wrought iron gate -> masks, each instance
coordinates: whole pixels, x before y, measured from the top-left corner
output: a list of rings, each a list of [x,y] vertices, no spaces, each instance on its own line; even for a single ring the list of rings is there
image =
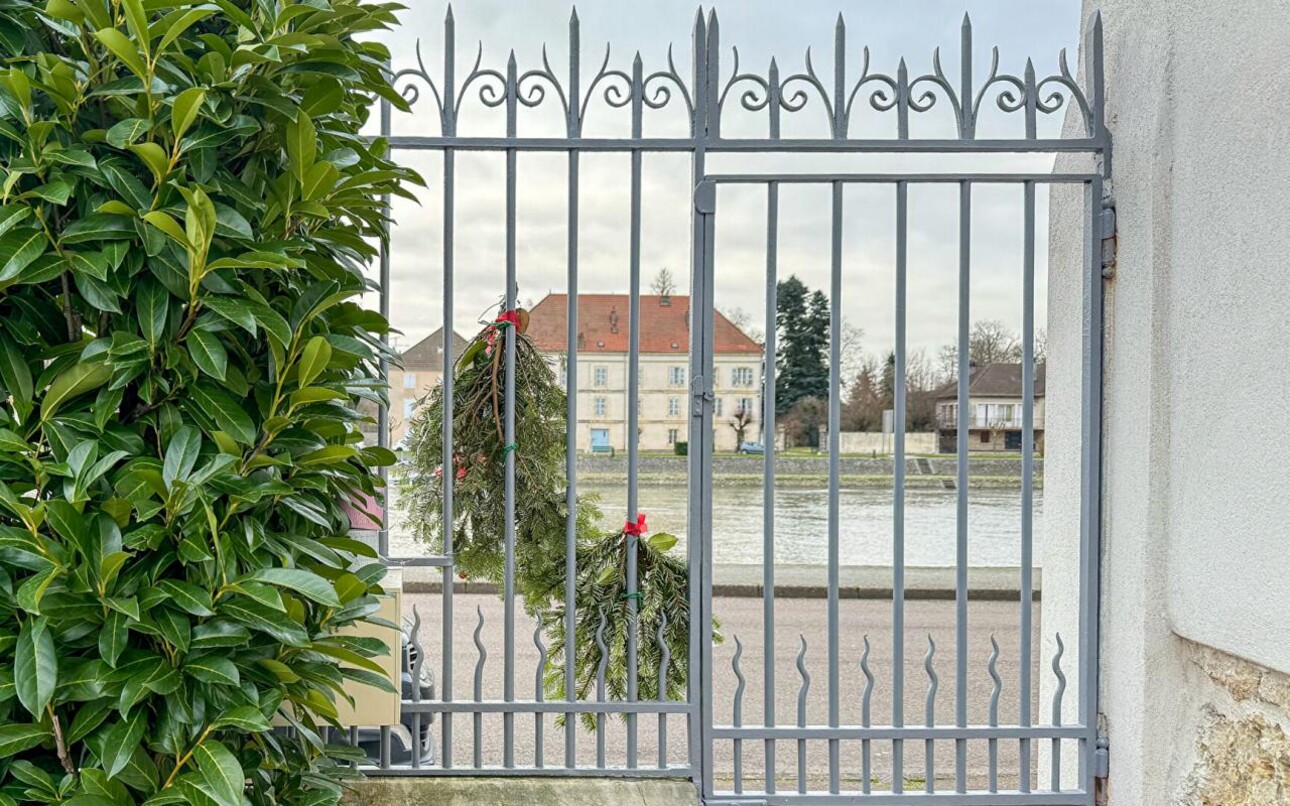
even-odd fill
[[[694,21],[691,71],[684,76],[669,54],[666,69],[646,73],[639,54],[627,69],[612,68],[609,49],[588,82],[582,71],[580,25],[575,11],[569,22],[568,68],[557,73],[549,61],[522,71],[513,53],[503,69],[483,68],[481,59],[459,80],[452,10],[444,23],[442,70],[434,72],[421,61],[396,73],[405,98],[432,104],[439,134],[392,136],[393,149],[436,151],[443,156],[443,317],[449,332],[454,314],[455,156],[466,151],[493,151],[505,154],[506,308],[515,308],[517,154],[544,151],[567,154],[568,266],[567,392],[569,422],[578,422],[579,157],[592,152],[626,153],[630,158],[628,433],[636,433],[640,357],[639,317],[642,160],[647,153],[689,153],[694,194],[691,306],[689,456],[689,597],[695,625],[689,648],[690,689],[686,702],[640,701],[631,682],[626,700],[543,701],[540,683],[531,699],[517,694],[514,523],[507,527],[501,698],[485,698],[480,681],[485,662],[483,613],[474,637],[479,648],[473,697],[463,698],[453,679],[454,572],[451,539],[440,557],[388,558],[392,565],[441,567],[443,620],[437,700],[414,694],[404,705],[420,735],[422,718],[439,717],[438,757],[432,765],[415,754],[407,768],[389,763],[389,729],[375,774],[667,775],[692,777],[707,803],[899,803],[911,800],[951,803],[1093,805],[1096,766],[1101,347],[1101,215],[1104,178],[1109,174],[1110,142],[1103,115],[1101,26],[1090,21],[1082,83],[1068,67],[1064,52],[1055,75],[1039,77],[1029,62],[1021,76],[1000,72],[997,52],[985,80],[974,78],[972,25],[963,19],[958,76],[947,75],[937,52],[927,73],[911,75],[903,59],[892,75],[871,69],[868,50],[850,54],[843,19],[836,23],[831,75],[820,76],[807,53],[804,71],[782,76],[774,59],[763,74],[723,62],[717,14],[700,12]],[[873,722],[869,703],[876,682],[865,656],[844,660],[840,650],[839,522],[843,199],[850,185],[894,187],[896,204],[895,433],[904,432],[909,187],[926,184],[951,185],[959,192],[957,455],[957,539],[955,563],[954,719],[938,722],[931,709],[938,682],[934,645],[924,662],[929,705],[922,719],[904,713],[907,675],[902,652],[892,652],[892,712],[888,725]],[[806,714],[809,645],[775,638],[775,563],[762,564],[763,642],[768,659],[791,644],[797,652],[799,717],[791,727],[774,723],[777,682],[773,660],[763,663],[764,718],[755,726],[741,719],[746,678],[736,651],[732,670],[714,663],[712,516],[715,230],[722,188],[737,184],[763,188],[766,207],[766,356],[774,356],[780,188],[811,183],[830,188],[832,201],[827,626],[828,721],[810,725]],[[997,647],[987,669],[995,684],[987,720],[971,723],[965,697],[968,678],[968,354],[970,251],[974,187],[1016,185],[1024,199],[1022,496],[1018,723],[998,724]],[[1081,505],[1078,670],[1062,664],[1062,650],[1048,660],[1056,684],[1049,721],[1032,714],[1033,529],[1030,498],[1034,476],[1036,193],[1053,184],[1082,186],[1085,229]],[[709,155],[728,154],[964,154],[1039,153],[1090,156],[1080,170],[1061,173],[713,173]],[[891,620],[893,646],[905,646],[905,447],[895,443]],[[627,745],[621,765],[607,762],[602,731],[593,763],[578,756],[576,714],[623,715]],[[591,99],[630,112],[628,137],[591,137],[583,133]],[[566,131],[556,138],[520,134],[521,111],[546,103],[558,105]],[[484,106],[505,110],[504,134],[472,134],[460,125],[470,92]],[[764,136],[723,137],[722,112],[735,104],[767,118]],[[643,133],[648,111],[682,107],[689,135],[651,138]],[[775,557],[774,450],[764,458],[764,557]],[[978,138],[978,119],[986,105],[1016,116],[1019,137]],[[502,714],[503,754],[499,766],[481,760],[481,716]],[[912,138],[910,118],[934,110],[952,121],[954,137]],[[891,121],[892,138],[856,138],[851,124],[864,105]],[[554,763],[543,755],[544,717],[565,715],[563,757]],[[473,717],[473,764],[454,756],[454,715]],[[739,679],[730,719],[714,710],[713,683],[723,674]],[[637,734],[640,716],[658,717],[658,757],[643,762]],[[780,136],[786,115],[816,115],[821,134],[803,139]],[[766,434],[775,434],[774,360],[768,360],[761,411]],[[637,517],[638,444],[627,442],[628,521]],[[516,758],[516,714],[533,718],[534,758]],[[1039,138],[1038,117],[1069,111],[1068,137]],[[804,758],[817,747],[828,750],[828,780],[808,781]],[[682,764],[669,757],[668,726],[683,722],[688,750]],[[1062,723],[1067,672],[1076,675],[1078,722]],[[969,747],[988,746],[988,774],[980,781],[968,775]],[[568,429],[569,502],[577,500],[576,429]],[[955,759],[952,783],[938,781],[934,762],[938,745]],[[798,774],[781,776],[775,762],[785,744],[798,750]],[[1017,768],[999,775],[998,745],[1017,744]],[[549,659],[572,686],[575,647],[570,641],[563,658]],[[859,706],[843,702],[844,680],[864,677]],[[1078,774],[1062,776],[1063,747],[1078,746]],[[763,770],[744,771],[744,747],[762,747]],[[916,777],[904,765],[904,750],[917,746],[925,765]],[[381,261],[382,308],[390,309],[389,253]],[[639,642],[653,639],[633,633],[626,661],[633,682]],[[443,467],[453,467],[451,416],[446,416]],[[573,570],[576,507],[569,507],[568,570]],[[445,518],[451,520],[453,473],[443,473]],[[516,497],[513,453],[507,458],[507,507]],[[890,765],[881,774],[872,765],[879,745],[890,748]],[[451,385],[452,338],[444,337],[444,383]],[[733,750],[730,768],[719,770],[715,750],[725,744]],[[388,444],[388,414],[382,410],[378,437]],[[391,135],[392,114],[382,109],[382,134]],[[514,358],[513,330],[506,335],[506,359]],[[567,573],[566,602],[573,602],[573,574]],[[514,400],[508,397],[505,416],[513,429]],[[629,591],[635,591],[637,570],[629,565]],[[858,768],[842,755],[860,749]],[[388,532],[382,532],[382,555],[389,555]],[[1037,770],[1042,745],[1049,769]],[[629,592],[629,620],[637,614]],[[537,676],[548,662],[543,648]]]

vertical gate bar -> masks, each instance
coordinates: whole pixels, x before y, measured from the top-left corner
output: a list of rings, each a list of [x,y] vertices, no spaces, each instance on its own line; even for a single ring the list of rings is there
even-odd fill
[[[506,382],[504,394],[505,479],[504,483],[505,541],[504,574],[504,701],[513,702],[515,698],[515,545],[516,538],[515,517],[515,413],[516,391],[515,375],[517,327],[505,327],[505,364]],[[506,151],[506,276],[505,311],[515,310],[517,293],[516,264],[516,172],[517,150],[509,147]],[[507,113],[507,137],[514,138],[516,133],[517,66],[513,50],[508,58],[506,83]],[[503,711],[503,766],[514,767],[514,711]]]
[[[389,322],[389,286],[391,271],[390,243],[391,233],[387,231],[380,244],[379,257],[380,313]],[[388,467],[382,466],[378,470],[382,492],[382,517],[378,535],[378,553],[381,558],[389,557],[389,528],[390,516]],[[386,386],[387,401],[378,407],[378,426],[377,443],[379,447],[389,448],[389,360],[384,351],[379,360],[380,381]],[[387,770],[390,765],[391,733],[387,726],[380,729],[379,750],[379,766]],[[388,138],[391,133],[391,106],[388,100],[382,99],[380,103],[380,130],[383,137]],[[389,222],[391,214],[391,195],[385,192],[381,197],[383,219]],[[389,339],[388,332],[380,334],[382,345],[388,347]],[[388,60],[385,65],[386,73],[391,72]]]
[[[642,152],[635,148],[631,153],[629,260],[629,331],[627,433],[628,464],[627,521],[635,522],[639,513],[638,496],[640,364],[640,281]],[[627,597],[627,700],[634,703],[638,698],[638,613],[637,588],[639,537],[628,534],[626,579]],[[638,140],[642,135],[643,99],[643,63],[638,51],[633,62],[632,85],[632,137]],[[637,714],[629,713],[626,717],[626,761],[628,769],[637,767]]]
[[[843,183],[836,181],[832,183],[832,217],[829,398],[828,419],[828,437],[829,465],[827,602],[829,727],[838,727],[840,722],[839,598],[840,532],[839,492],[840,472],[840,419],[842,252]],[[834,737],[829,739],[829,759],[830,793],[837,794],[840,789],[840,741]]]
[[[764,723],[768,727],[775,727],[775,570],[775,504],[776,380],[777,282],[779,183],[769,182],[767,188],[767,250],[764,366],[763,379],[763,499],[763,624]],[[774,739],[765,739],[765,792],[775,793],[776,744]]]
[[[970,363],[969,356],[969,336],[971,240],[971,183],[966,181],[960,183],[958,353],[956,448],[957,491],[956,535],[956,727],[967,727],[967,678],[968,658],[967,637],[968,605],[967,601],[968,497],[968,448]],[[967,741],[959,737],[955,740],[956,762],[956,792],[966,792]]]
[[[455,216],[455,150],[447,147],[443,153],[443,224],[443,369],[442,384],[444,413],[441,440],[443,449],[442,468],[453,468],[454,365],[453,346],[454,326]],[[441,699],[447,703],[453,700],[454,600],[454,566],[449,564],[442,567],[441,674]],[[445,18],[444,57],[444,98],[441,127],[446,137],[455,133],[455,122],[452,112],[455,101],[455,23],[450,5]],[[454,552],[454,487],[456,472],[443,472],[443,552],[450,558]],[[441,766],[452,769],[453,714],[445,711],[441,716]],[[422,716],[419,712],[413,715],[413,737],[420,737]],[[420,752],[413,755],[414,766],[420,767]]]
[[[899,180],[896,184],[896,329],[894,383],[894,423],[893,568],[892,632],[893,636],[893,706],[892,723],[896,728],[904,726],[904,679],[905,515],[905,461],[907,329],[907,259],[908,183]],[[897,738],[893,743],[892,792],[903,793],[903,741]]]
[[[1035,347],[1034,301],[1035,287],[1035,202],[1036,184],[1028,180],[1024,185],[1022,370],[1022,480],[1021,503],[1021,576],[1020,621],[1019,724],[1024,727],[1031,727],[1033,580],[1033,518]],[[1031,740],[1024,738],[1020,740],[1019,755],[1020,792],[1029,792],[1031,784]]]
[[[702,705],[702,692],[709,668],[701,665],[703,638],[710,633],[704,626],[705,616],[700,594],[703,533],[692,528],[699,523],[697,490],[700,454],[697,441],[703,422],[692,410],[687,438],[690,449],[687,467],[687,507],[692,536],[687,541],[687,592],[691,617],[687,659],[688,666],[686,699],[689,709],[687,720],[687,753],[693,779],[704,797],[710,794],[704,763],[706,756],[705,714]],[[700,7],[696,12],[693,33],[693,87],[694,107],[691,132],[695,145],[692,155],[692,187],[696,189],[705,175],[706,123],[709,102],[707,42],[708,35],[703,11]],[[701,303],[701,282],[703,251],[703,217],[696,204],[691,211],[691,311]],[[701,328],[691,326],[689,343],[691,384],[701,368],[699,357],[704,347]]]
[[[959,88],[960,110],[959,136],[962,140],[969,141],[975,138],[975,125],[973,105],[973,45],[972,26],[969,14],[965,11],[960,30],[960,84]]]
[[[691,320],[699,326],[692,326],[691,355],[693,390],[696,396],[690,435],[691,456],[689,486],[692,528],[697,527],[697,539],[690,540],[691,640],[692,669],[700,669],[699,675],[690,674],[691,696],[692,729],[689,738],[693,773],[703,798],[714,794],[712,745],[706,731],[713,723],[712,688],[712,611],[710,569],[710,487],[711,461],[707,454],[711,435],[712,408],[704,398],[706,380],[704,374],[710,363],[712,302],[708,295],[714,250],[711,239],[714,232],[715,192],[712,206],[695,218]],[[693,162],[696,185],[704,179],[707,143],[719,136],[720,111],[719,100],[719,24],[715,10],[710,10],[706,27],[702,23],[702,11],[696,29],[696,91],[695,134],[697,141]]]
[[[574,702],[576,687],[576,568],[578,499],[577,495],[578,371],[578,343],[579,171],[579,151],[571,148],[568,152],[567,207],[567,292],[566,412],[566,464],[567,496],[564,614],[565,653],[564,662],[564,689],[566,701]],[[575,6],[571,14],[569,29],[569,93],[567,131],[571,139],[579,134],[580,42],[580,25]],[[577,714],[565,712],[565,767],[576,767],[576,736]]]
[[[1102,178],[1096,177],[1086,185],[1086,272],[1084,298],[1084,344],[1081,442],[1083,446],[1081,485],[1079,654],[1079,711],[1085,735],[1079,741],[1079,782],[1091,805],[1094,801],[1096,771],[1090,760],[1096,744],[1098,713],[1098,612],[1100,577],[1102,390],[1103,330],[1103,280],[1101,260],[1101,235],[1099,223],[1103,189]],[[1094,36],[1100,39],[1100,28]]]
[[[389,290],[391,261],[390,256],[390,233],[386,232],[379,248],[379,309],[382,316],[388,323],[390,313],[389,304]],[[379,471],[383,493],[382,498],[382,518],[378,534],[378,552],[382,559],[389,556],[389,514],[388,469],[382,466]],[[389,411],[388,401],[378,406],[378,424],[377,445],[383,448],[389,448]],[[391,103],[383,98],[379,106],[381,136],[387,138],[391,135]],[[384,352],[379,361],[380,379],[387,388],[388,399],[389,367],[388,357]],[[391,209],[391,195],[387,193],[381,197],[383,219],[389,222]],[[381,344],[388,348],[389,342],[388,332],[381,335]]]

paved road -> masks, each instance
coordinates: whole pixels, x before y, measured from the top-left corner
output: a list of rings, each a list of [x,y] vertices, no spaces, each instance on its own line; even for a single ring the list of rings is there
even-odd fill
[[[784,599],[777,601],[774,663],[776,720],[779,725],[797,725],[800,678],[793,662],[803,636],[807,644],[805,663],[812,680],[806,699],[806,725],[828,725],[827,604],[823,599]],[[860,724],[864,681],[859,665],[864,636],[869,635],[872,648],[869,664],[877,680],[871,699],[872,724],[892,724],[891,604],[880,600],[845,600],[840,603],[839,658],[841,724]],[[1003,684],[998,707],[1000,724],[1017,724],[1019,704],[1019,602],[972,601],[969,607],[967,712],[971,724],[987,721],[992,688],[987,669],[991,635],[997,636],[1000,652],[997,669]],[[904,715],[906,724],[924,724],[928,679],[922,666],[929,634],[937,644],[934,666],[940,681],[934,704],[936,724],[953,724],[955,709],[954,602],[912,601],[906,604],[905,680]],[[731,723],[736,679],[731,669],[735,635],[744,643],[742,668],[748,681],[743,702],[743,725],[763,724],[763,674],[762,605],[760,598],[719,598],[713,603],[727,641],[715,649],[714,712],[718,724]],[[480,611],[485,623],[482,637],[488,656],[482,674],[482,699],[503,698],[503,604],[497,597],[484,594],[457,594],[454,609],[454,695],[457,700],[472,699],[477,655],[472,638]],[[515,689],[518,699],[532,699],[538,654],[532,640],[532,625],[520,611],[517,616]],[[426,653],[441,680],[441,597],[429,594],[406,595],[405,611],[416,605],[421,615]],[[504,729],[501,715],[483,715],[478,748],[485,765],[501,765]],[[470,766],[475,752],[474,717],[462,714],[453,719],[453,762]],[[775,748],[777,787],[782,791],[797,787],[797,742],[780,740]],[[762,742],[743,742],[743,780],[747,789],[760,789],[764,783],[766,751]],[[514,717],[516,765],[533,765],[535,758],[535,717],[523,715]],[[829,754],[827,742],[811,742],[805,755],[809,789],[828,786]],[[659,766],[658,718],[644,715],[638,725],[641,766]],[[903,776],[909,789],[925,786],[924,749],[922,741],[905,743]],[[863,751],[859,741],[841,744],[842,788],[860,786]],[[666,763],[674,766],[686,763],[685,717],[668,717]],[[543,760],[551,767],[564,764],[564,733],[549,715],[544,720]],[[892,743],[875,741],[870,749],[875,790],[890,787]],[[626,725],[612,717],[605,736],[606,760],[611,766],[625,763]],[[997,749],[1000,786],[1016,786],[1018,747],[1016,741],[1003,741]],[[944,740],[934,750],[937,789],[953,784],[955,744]],[[733,741],[716,744],[714,769],[719,786],[732,787],[735,777]],[[983,782],[989,768],[989,745],[984,741],[969,743],[968,762],[971,781]],[[577,740],[578,764],[594,764],[597,750],[596,736],[579,728]],[[1039,716],[1038,691],[1040,659],[1034,658],[1032,712]],[[1034,605],[1035,646],[1039,646],[1038,605]]]

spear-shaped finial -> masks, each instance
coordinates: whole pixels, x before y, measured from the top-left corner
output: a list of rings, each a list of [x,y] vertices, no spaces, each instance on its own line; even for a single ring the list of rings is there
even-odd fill
[[[451,23],[455,21],[452,4],[450,2],[447,6],[445,16],[445,23]]]

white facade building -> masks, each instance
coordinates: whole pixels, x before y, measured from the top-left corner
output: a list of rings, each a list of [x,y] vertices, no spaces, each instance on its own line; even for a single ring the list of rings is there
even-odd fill
[[[578,401],[577,446],[579,451],[623,452],[627,445],[629,342],[629,296],[612,294],[580,294],[577,373]],[[638,424],[641,451],[671,451],[677,442],[687,442],[690,419],[689,297],[641,295]],[[715,442],[717,451],[734,451],[739,447],[735,428],[731,427],[745,410],[745,442],[759,439],[760,407],[764,349],[718,312],[715,316]],[[549,294],[532,309],[527,335],[557,370],[563,383],[567,342],[567,294]]]

